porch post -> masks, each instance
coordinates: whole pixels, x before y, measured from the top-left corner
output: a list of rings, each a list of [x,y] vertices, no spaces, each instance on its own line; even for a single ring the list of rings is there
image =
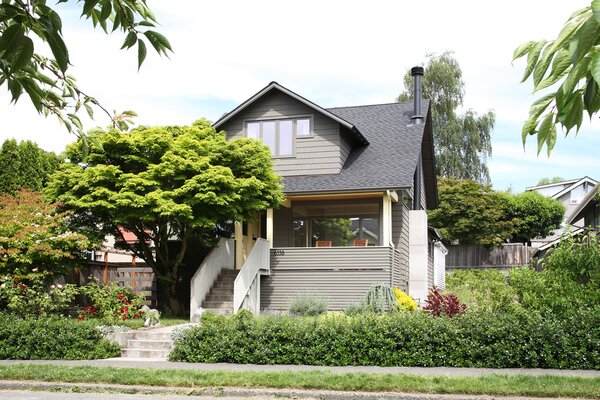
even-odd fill
[[[243,235],[242,222],[236,220],[234,224],[235,248],[235,268],[238,269],[242,268],[244,262],[243,257]]]
[[[274,209],[270,208],[266,210],[266,239],[269,243],[269,248],[273,248],[273,210]]]
[[[392,233],[392,199],[389,191],[384,194],[383,199],[383,207],[382,236],[382,246],[389,246],[391,242]]]

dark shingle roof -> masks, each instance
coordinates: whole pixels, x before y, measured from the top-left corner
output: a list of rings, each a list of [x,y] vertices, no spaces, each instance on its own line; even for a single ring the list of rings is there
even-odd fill
[[[411,125],[411,118],[413,114],[413,102],[348,107],[330,108],[326,110],[355,126],[370,144],[366,146],[355,146],[350,153],[340,173],[330,175],[292,176],[284,178],[284,192],[291,194],[317,192],[407,188],[412,186],[413,178],[421,148],[425,126],[425,122],[419,125]],[[424,99],[421,114],[426,122],[429,102]]]

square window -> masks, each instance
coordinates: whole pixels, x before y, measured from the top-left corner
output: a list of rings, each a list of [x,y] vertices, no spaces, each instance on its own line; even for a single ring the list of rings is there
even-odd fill
[[[306,118],[308,119],[298,119],[296,122],[296,135],[299,136],[309,136],[310,134],[310,119]]]

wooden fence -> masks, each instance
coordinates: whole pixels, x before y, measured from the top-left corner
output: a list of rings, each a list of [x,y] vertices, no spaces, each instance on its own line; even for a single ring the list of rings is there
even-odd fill
[[[149,305],[155,307],[157,303],[157,295],[156,278],[151,268],[141,264],[133,265],[130,263],[110,263],[90,261],[86,267],[80,269],[76,269],[73,274],[73,280],[83,286],[92,279],[94,279],[101,284],[105,284],[109,282],[115,282],[121,286],[127,286],[133,289],[134,293],[144,295]]]
[[[509,268],[528,264],[530,260],[530,252],[531,248],[526,244],[516,243],[508,243],[501,246],[489,249],[483,246],[473,245],[447,246],[449,251],[446,257],[446,269],[483,268]]]

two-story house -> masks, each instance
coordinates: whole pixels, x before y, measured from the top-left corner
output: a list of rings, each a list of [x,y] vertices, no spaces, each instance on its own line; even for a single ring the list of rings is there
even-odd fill
[[[191,314],[201,306],[205,309],[237,311],[241,306],[256,311],[267,309],[286,309],[292,297],[305,290],[317,292],[327,298],[330,309],[342,309],[361,300],[371,285],[384,282],[406,291],[418,301],[423,302],[436,277],[443,275],[443,271],[434,274],[434,253],[442,257],[434,230],[428,229],[426,209],[438,207],[431,118],[428,102],[420,100],[420,79],[424,69],[414,67],[416,95],[413,103],[397,103],[329,108],[324,108],[273,81],[213,124],[216,129],[225,131],[229,139],[250,137],[261,141],[271,149],[275,171],[282,176],[286,200],[282,207],[268,210],[253,221],[235,224],[235,240],[228,242],[224,239],[205,261],[192,280]]]
[[[552,246],[562,235],[565,231],[565,229],[569,229],[571,233],[582,227],[584,222],[582,218],[574,218],[574,212],[581,204],[589,193],[597,186],[598,181],[586,176],[582,178],[560,181],[538,186],[526,187],[525,191],[535,191],[543,195],[550,197],[559,201],[565,206],[565,212],[563,226],[555,231],[552,235],[544,238],[538,238],[532,239],[532,247],[544,249],[549,246]]]

